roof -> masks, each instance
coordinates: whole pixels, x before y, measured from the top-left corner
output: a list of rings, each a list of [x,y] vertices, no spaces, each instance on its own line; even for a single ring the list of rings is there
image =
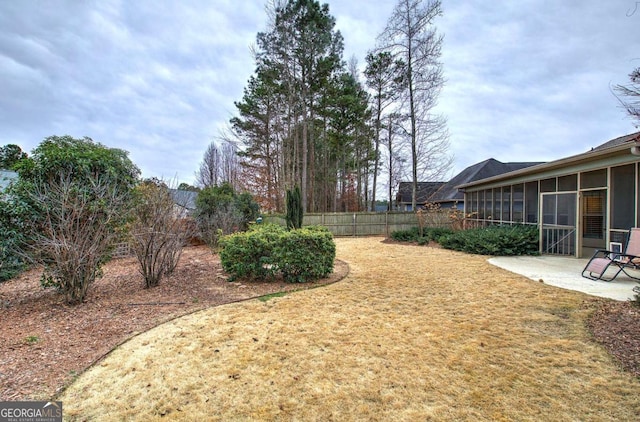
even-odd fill
[[[624,152],[629,153],[629,149],[633,148],[637,152],[630,152],[633,154],[640,155],[640,132],[622,136],[606,142],[584,153],[521,169],[495,176],[463,183],[458,186],[459,189],[463,189],[477,185],[496,182],[517,177],[528,176],[538,173],[563,169],[569,166],[581,163],[597,162],[599,160],[615,155],[619,155]]]
[[[444,185],[434,197],[433,200],[437,202],[464,200],[464,193],[458,190],[458,186],[475,181],[484,179],[537,165],[544,163],[540,162],[517,162],[503,163],[495,159],[491,158],[468,167],[461,172]]]
[[[0,191],[2,191],[6,189],[9,185],[11,181],[17,179],[19,175],[15,172],[6,170],[0,170]]]
[[[174,189],[170,189],[170,193],[172,197],[175,204],[180,206],[189,210],[196,210],[196,199],[198,195],[198,192],[183,190]]]
[[[622,136],[606,142],[598,146],[591,149],[591,151],[599,151],[622,145],[626,143],[635,141],[636,142],[640,142],[640,132],[636,132],[638,133],[634,133]]]
[[[416,203],[421,204],[431,201],[433,196],[446,182],[417,182],[417,188]],[[395,200],[399,203],[412,203],[412,182],[400,182]]]

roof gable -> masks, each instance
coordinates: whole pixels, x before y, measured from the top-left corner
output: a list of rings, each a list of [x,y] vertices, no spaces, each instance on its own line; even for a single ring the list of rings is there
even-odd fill
[[[417,188],[416,203],[421,204],[431,201],[434,195],[446,182],[417,182]],[[412,203],[412,182],[400,182],[397,195],[396,196],[396,201],[400,203]]]
[[[461,172],[444,185],[434,197],[434,200],[438,202],[449,201],[463,200],[464,194],[457,189],[460,185],[514,171],[540,164],[542,162],[519,162],[503,163],[497,160],[491,158],[468,167]]]

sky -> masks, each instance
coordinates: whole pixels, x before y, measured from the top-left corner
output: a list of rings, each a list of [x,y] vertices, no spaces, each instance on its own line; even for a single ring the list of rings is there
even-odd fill
[[[258,32],[267,30],[266,0],[86,0],[0,0],[0,146],[12,143],[29,152],[49,135],[87,136],[107,146],[124,149],[146,177],[162,177],[192,184],[205,150],[227,126],[255,65],[251,52]],[[446,82],[436,110],[447,118],[454,164],[450,175],[491,157],[504,162],[529,161],[551,161],[584,152],[611,139],[638,131],[612,92],[613,85],[629,83],[629,73],[640,64],[640,2],[628,0],[442,0],[443,14],[434,24],[444,36],[442,58]],[[344,60],[355,57],[363,68],[368,50],[372,50],[392,11],[395,0],[325,0],[345,41]]]

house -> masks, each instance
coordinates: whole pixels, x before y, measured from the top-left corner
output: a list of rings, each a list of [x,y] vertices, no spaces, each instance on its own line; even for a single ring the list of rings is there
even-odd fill
[[[169,192],[173,200],[174,204],[175,211],[177,216],[184,217],[192,215],[196,208],[196,199],[199,192],[183,190],[175,189],[169,189]]]
[[[7,170],[1,170],[0,168],[0,193],[4,191],[9,185],[12,181],[17,179],[19,175],[15,172]]]
[[[459,191],[458,186],[475,181],[522,169],[543,163],[539,162],[517,162],[503,163],[495,159],[491,158],[468,167],[461,172],[444,185],[433,197],[432,202],[440,204],[441,209],[455,207],[461,210],[464,208],[464,196],[463,192]]]
[[[460,184],[458,188],[464,193],[464,213],[469,216],[465,222],[469,225],[484,226],[497,223],[504,224],[522,223],[538,226],[540,233],[540,253],[585,257],[591,256],[595,249],[607,249],[612,242],[625,244],[629,228],[640,225],[640,132],[635,132],[609,141],[585,153]]]
[[[445,185],[445,182],[418,182],[417,187],[416,204],[417,208],[423,206],[427,203],[433,201],[431,199],[436,192]],[[396,196],[396,208],[401,211],[412,211],[412,196],[413,186],[412,182],[400,182]]]
[[[463,192],[459,191],[458,186],[475,181],[537,165],[543,163],[537,162],[519,162],[503,163],[497,160],[491,158],[468,167],[462,171],[448,182],[426,182],[418,183],[417,205],[422,206],[427,202],[439,204],[441,209],[449,209],[455,207],[462,211],[464,207],[464,196]],[[412,182],[400,182],[397,198],[397,202],[399,209],[406,211],[411,211]]]

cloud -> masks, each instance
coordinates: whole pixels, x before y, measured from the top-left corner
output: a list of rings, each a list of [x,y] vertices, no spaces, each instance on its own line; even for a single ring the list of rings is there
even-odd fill
[[[110,0],[92,1],[53,0],[48,2],[3,1],[0,9],[0,144],[15,143],[30,151],[47,135],[89,136],[103,144],[128,150],[133,161],[142,168],[144,176],[178,177],[190,183],[207,146],[227,124],[255,66],[250,50],[258,32],[266,29],[268,19],[264,0],[233,1],[229,0],[141,1]],[[456,156],[456,171],[492,156],[503,161],[552,160],[583,151],[612,138],[635,130],[610,91],[611,84],[625,83],[640,56],[634,41],[640,37],[640,12],[627,17],[632,2],[551,2],[540,0],[486,2],[479,0],[460,2],[444,0],[444,15],[435,24],[445,37],[442,60],[447,81],[437,110],[448,118],[452,149]],[[395,2],[379,0],[345,2],[330,0],[330,10],[345,41],[345,61],[355,55],[362,69],[366,52],[374,47]]]

